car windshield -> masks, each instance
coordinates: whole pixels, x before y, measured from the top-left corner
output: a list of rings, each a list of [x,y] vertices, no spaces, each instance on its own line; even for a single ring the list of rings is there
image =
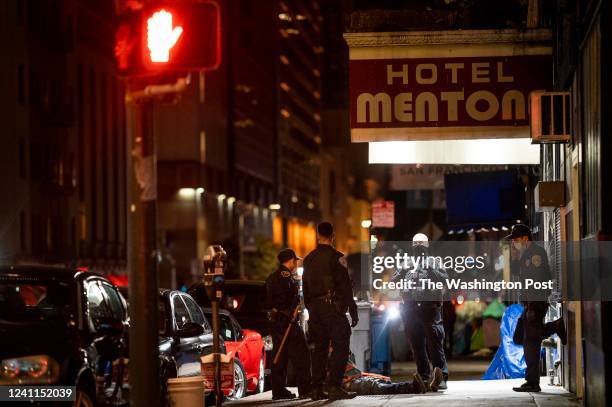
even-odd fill
[[[22,322],[27,321],[61,317],[69,314],[72,306],[72,298],[70,290],[70,285],[66,282],[60,282],[53,280],[36,279],[18,279],[4,277],[0,277],[0,319],[7,321]]]
[[[222,308],[229,310],[236,316],[260,312],[266,309],[265,292],[265,286],[257,284],[227,284],[224,291],[224,295],[220,304]],[[200,305],[207,308],[210,307],[210,302],[205,295],[198,298]]]

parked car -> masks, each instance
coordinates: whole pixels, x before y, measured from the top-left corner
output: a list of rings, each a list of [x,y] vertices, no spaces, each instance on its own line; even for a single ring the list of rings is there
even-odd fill
[[[189,294],[176,290],[161,289],[159,293],[159,339],[160,371],[162,394],[167,401],[167,379],[170,378],[200,375],[200,357],[212,353],[213,347],[213,335],[211,325],[200,308],[195,301]],[[222,353],[226,352],[223,338],[220,334],[220,348]],[[207,389],[207,393],[211,390]]]
[[[219,327],[221,336],[223,337],[228,355],[234,356],[235,360],[234,369],[234,391],[226,396],[230,399],[236,399],[244,397],[247,392],[253,392],[260,393],[265,390],[265,371],[266,355],[263,338],[258,332],[248,329],[243,329],[238,322],[228,310],[219,310]],[[211,320],[213,311],[209,308],[205,308],[204,313]]]
[[[106,279],[96,274],[62,267],[36,266],[0,266],[0,336],[2,343],[0,350],[0,385],[41,385],[46,384],[76,386],[76,406],[91,407],[97,404],[125,405],[129,399],[128,387],[124,380],[128,318],[125,301],[116,288]]]
[[[268,310],[266,307],[266,294],[264,281],[227,280],[225,283],[224,294],[220,302],[220,308],[230,311],[242,328],[252,330],[260,333],[263,339],[266,353],[265,375],[269,375],[273,357],[272,353],[273,345],[269,330],[268,319]],[[210,308],[210,301],[207,297],[203,283],[196,283],[190,287],[188,291],[202,308]],[[269,380],[265,380],[266,386],[269,384]]]

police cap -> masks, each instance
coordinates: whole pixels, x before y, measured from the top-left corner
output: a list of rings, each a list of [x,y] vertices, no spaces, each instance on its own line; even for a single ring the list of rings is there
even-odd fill
[[[506,239],[510,240],[515,238],[524,237],[528,237],[531,241],[532,237],[532,234],[530,229],[527,225],[523,224],[516,224],[512,226],[511,232],[507,237],[506,235]]]
[[[277,256],[279,263],[283,264],[284,263],[292,259],[301,260],[301,258],[297,256],[293,250],[289,248],[285,248],[280,251]]]

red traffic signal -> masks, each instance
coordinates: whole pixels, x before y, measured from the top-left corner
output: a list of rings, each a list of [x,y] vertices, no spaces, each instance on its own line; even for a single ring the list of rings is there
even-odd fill
[[[210,2],[198,2],[196,3],[161,4],[146,7],[139,11],[122,17],[116,31],[115,40],[115,53],[120,74],[130,76],[143,75],[172,70],[176,71],[189,70],[216,69],[220,63],[221,48],[220,43],[220,13],[217,4]]]

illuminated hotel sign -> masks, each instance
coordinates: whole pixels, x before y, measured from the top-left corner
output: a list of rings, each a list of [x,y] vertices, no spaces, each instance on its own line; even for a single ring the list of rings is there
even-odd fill
[[[529,95],[532,91],[550,88],[552,81],[552,61],[549,43],[550,31],[533,29],[529,32],[480,30],[476,31],[385,33],[359,33],[345,34],[350,50],[350,115],[352,140],[357,142],[378,141],[426,140],[529,137]]]

